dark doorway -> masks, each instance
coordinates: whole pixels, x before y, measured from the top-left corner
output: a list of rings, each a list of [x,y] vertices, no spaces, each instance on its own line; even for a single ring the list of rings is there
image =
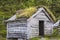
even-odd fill
[[[44,21],[39,21],[39,36],[44,36]]]

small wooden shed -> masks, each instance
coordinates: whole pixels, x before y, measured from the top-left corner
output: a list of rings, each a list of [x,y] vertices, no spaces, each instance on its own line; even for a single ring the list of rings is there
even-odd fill
[[[52,35],[53,31],[53,26],[52,25],[54,24],[55,20],[56,20],[54,15],[49,11],[50,10],[45,7],[35,8],[37,7],[31,7],[26,9],[20,10],[18,10],[15,15],[10,18],[7,20],[6,19],[7,25],[7,39],[10,40],[15,40],[28,39],[34,37],[48,35]]]

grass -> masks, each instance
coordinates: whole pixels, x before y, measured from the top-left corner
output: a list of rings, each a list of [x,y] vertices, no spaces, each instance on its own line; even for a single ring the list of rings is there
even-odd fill
[[[6,38],[0,36],[0,40],[6,40]]]
[[[44,40],[60,40],[60,37],[44,37]],[[33,37],[35,38],[31,38],[30,40],[41,40],[41,37]]]
[[[24,17],[28,18],[32,16],[37,10],[37,8],[35,7],[31,7],[29,8],[23,9],[21,13],[17,13],[16,17],[17,15],[17,18]]]
[[[33,37],[35,38],[31,38],[30,40],[38,40],[42,37]]]

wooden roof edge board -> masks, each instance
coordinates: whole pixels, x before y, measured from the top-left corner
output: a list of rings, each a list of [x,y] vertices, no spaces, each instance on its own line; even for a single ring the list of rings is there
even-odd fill
[[[37,8],[39,8],[43,7],[47,12],[49,15],[53,20],[55,22],[58,20],[56,18],[50,9],[46,6],[41,5]]]
[[[52,18],[55,23],[57,19],[56,18],[52,12],[48,9],[48,7],[43,6],[43,7],[47,12],[51,18]]]
[[[5,23],[9,22],[20,21],[22,20],[20,19],[16,19],[14,20],[4,20]],[[28,21],[26,19],[23,21]]]
[[[34,16],[38,14],[43,8],[39,8],[37,12],[28,19],[27,21],[31,20]]]
[[[54,23],[54,22],[51,17],[50,17],[46,11],[47,10],[42,11],[44,12],[48,19]]]

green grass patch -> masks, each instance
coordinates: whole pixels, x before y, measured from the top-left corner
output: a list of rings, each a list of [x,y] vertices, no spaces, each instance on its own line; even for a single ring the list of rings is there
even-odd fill
[[[6,40],[6,38],[5,38],[1,36],[0,35],[0,40]]]
[[[38,40],[42,37],[33,37],[35,38],[31,38],[30,40]]]
[[[43,39],[46,40],[60,40],[60,37],[46,37],[46,35]],[[41,37],[35,37],[33,38],[29,39],[31,40],[40,40],[43,38]]]

